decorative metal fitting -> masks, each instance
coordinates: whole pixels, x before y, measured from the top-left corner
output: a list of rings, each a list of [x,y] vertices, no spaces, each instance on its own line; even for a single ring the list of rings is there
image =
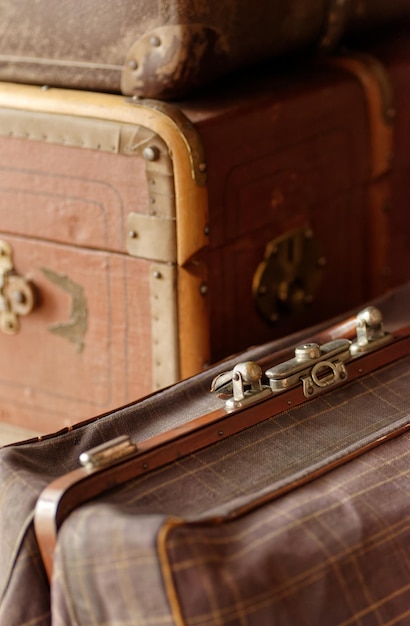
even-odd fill
[[[123,435],[95,447],[81,454],[79,458],[80,463],[87,469],[90,470],[107,465],[111,465],[116,461],[135,453],[137,450],[137,445],[130,441],[129,436]]]
[[[19,328],[19,316],[26,316],[32,311],[36,303],[36,292],[33,284],[29,281],[16,273],[13,263],[13,253],[10,244],[4,240],[0,240],[0,330],[7,334],[14,334],[18,332]]]
[[[152,161],[150,162],[156,161],[159,159],[160,155],[160,151],[158,147],[154,145],[150,145],[152,146],[148,146],[143,149],[143,156],[146,161]]]
[[[365,352],[378,348],[382,344],[390,341],[392,337],[390,333],[386,333],[383,328],[383,319],[381,311],[376,306],[370,306],[359,312],[356,318],[356,328],[357,340],[350,346],[350,351],[353,356]]]
[[[347,373],[344,363],[350,359],[350,339],[339,339],[324,344],[320,346],[315,343],[307,343],[295,348],[295,357],[266,370],[266,375],[269,380],[271,390],[275,393],[295,387],[302,382],[304,397],[310,397],[339,382],[347,378]]]
[[[269,387],[262,385],[262,377],[263,373],[261,368],[256,362],[250,361],[245,361],[237,364],[232,371],[222,373],[213,379],[211,387],[211,391],[216,393],[220,397],[226,400],[225,407],[228,412],[233,410],[261,400],[271,394]]]

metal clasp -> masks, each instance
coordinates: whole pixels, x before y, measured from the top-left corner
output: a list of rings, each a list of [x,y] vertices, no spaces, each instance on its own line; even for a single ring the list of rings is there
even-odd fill
[[[392,339],[392,335],[383,330],[383,320],[381,311],[374,306],[370,306],[359,312],[356,318],[356,331],[357,337],[355,342],[350,346],[350,353],[354,356],[374,350]]]
[[[383,331],[382,313],[373,305],[359,312],[356,319],[356,330],[357,338],[354,343],[344,337],[322,344],[307,342],[296,347],[293,358],[267,369],[265,374],[270,386],[262,385],[262,371],[259,365],[253,362],[245,362],[237,364],[232,371],[222,373],[213,379],[211,390],[226,401],[226,409],[230,411],[261,400],[269,395],[285,391],[301,385],[305,397],[309,398],[347,379],[348,375],[345,363],[360,354],[375,349],[392,340],[392,335]]]
[[[0,239],[0,330],[7,334],[15,334],[19,329],[19,316],[24,316],[29,314],[33,309],[36,302],[36,295],[34,287],[30,282],[23,277],[17,274],[14,270],[12,249],[9,243]]]
[[[271,390],[275,393],[292,388],[302,383],[304,396],[308,398],[321,392],[328,387],[338,383],[347,378],[347,373],[344,363],[350,359],[350,339],[338,339],[319,346],[317,343],[306,343],[296,347],[294,358],[290,359],[267,370],[266,375],[269,380]]]
[[[236,365],[232,371],[222,373],[213,379],[211,386],[211,392],[215,392],[221,398],[226,399],[225,408],[229,412],[261,400],[270,395],[271,391],[269,387],[262,384],[262,369],[256,362],[248,361]]]
[[[133,443],[128,435],[122,435],[82,453],[79,458],[80,463],[87,469],[90,470],[109,465],[117,461],[133,454],[137,451],[137,445]]]

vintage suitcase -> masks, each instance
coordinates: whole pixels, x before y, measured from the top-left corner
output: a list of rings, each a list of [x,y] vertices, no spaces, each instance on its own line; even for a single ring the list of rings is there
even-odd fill
[[[395,205],[389,215],[383,210],[391,196],[391,153],[395,147],[394,132],[400,145],[395,164],[399,184],[406,184],[410,154],[405,148],[410,111],[405,83],[410,67],[410,46],[404,41],[385,68],[377,59],[346,57],[302,71],[256,75],[245,84],[234,81],[214,95],[172,106],[155,100],[125,99],[121,96],[2,83],[0,90],[0,146],[1,287],[0,344],[3,356],[0,366],[1,420],[45,433],[114,408],[192,374],[227,355],[321,321],[403,282],[408,276],[408,255]],[[394,127],[388,77],[396,65],[401,68],[395,85],[397,117]],[[397,240],[403,242],[401,259],[386,272]],[[398,233],[391,229],[398,218]]]
[[[409,500],[409,358],[410,284],[379,300],[357,319],[337,320],[251,350],[125,408],[38,441],[28,441],[0,450],[0,471],[3,499],[0,518],[1,578],[0,621],[12,626],[78,624],[233,624],[335,625],[354,623],[405,624],[408,617]],[[294,355],[295,346],[304,351],[314,349],[313,341],[338,343],[322,348],[321,361],[299,358],[298,369],[308,369],[296,387],[288,386],[288,371],[273,365]],[[235,393],[235,374],[244,373],[237,363],[258,363],[281,392],[258,389],[257,376],[248,381],[243,399]],[[138,448],[124,457],[93,448],[126,433]],[[235,395],[236,402],[225,407],[225,401],[208,392],[212,380],[224,394]],[[51,579],[51,615],[49,591],[39,552],[39,544]],[[349,334],[355,342],[357,332],[358,347],[356,351],[342,337]],[[55,524],[60,527],[54,555]],[[384,329],[375,306],[384,313]],[[35,523],[38,546],[33,527],[33,512],[36,501]],[[309,394],[309,376],[315,392]],[[24,601],[29,586],[30,602]]]
[[[410,15],[409,0],[303,0],[254,2],[250,0],[162,0],[158,2],[125,0],[114,3],[109,0],[83,0],[80,4],[71,0],[51,3],[46,0],[5,0],[0,5],[0,78],[4,80],[106,91],[160,98],[180,97],[205,84],[236,69],[267,59],[301,50],[310,54],[317,48],[327,51],[335,47],[345,32],[398,20]]]

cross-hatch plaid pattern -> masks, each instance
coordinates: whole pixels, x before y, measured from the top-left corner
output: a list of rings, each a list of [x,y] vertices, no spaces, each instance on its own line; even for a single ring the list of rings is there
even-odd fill
[[[82,625],[161,626],[168,624],[192,626],[351,625],[406,624],[410,616],[410,467],[409,434],[402,435],[297,489],[275,499],[276,490],[299,475],[333,459],[342,452],[410,420],[409,402],[410,374],[409,357],[345,387],[282,414],[226,440],[119,488],[74,512],[62,527],[56,559],[52,610],[54,626]]]
[[[348,395],[341,389],[322,397],[317,422],[310,415],[285,413],[271,422],[271,436],[266,435],[267,423],[211,448],[128,484],[74,513],[62,527],[52,588],[53,604],[51,612],[49,589],[34,536],[32,521],[34,504],[42,489],[54,478],[77,467],[80,453],[126,432],[136,441],[141,441],[216,408],[220,403],[208,393],[211,379],[222,370],[220,364],[199,375],[124,408],[40,441],[25,442],[0,450],[0,625],[13,626],[83,625],[106,626],[207,623],[217,624],[264,624],[257,610],[265,609],[269,624],[309,624],[310,603],[323,607],[323,615],[314,625],[339,624],[334,608],[328,609],[327,592],[332,590],[323,566],[338,574],[337,580],[353,595],[366,581],[369,601],[356,616],[351,604],[351,624],[408,624],[408,616],[400,617],[403,605],[410,606],[401,589],[409,580],[408,543],[399,531],[409,520],[407,461],[408,436],[403,436],[387,443],[306,486],[277,500],[270,498],[276,487],[289,481],[289,473],[303,473],[307,461],[312,467],[316,451],[324,444],[330,454],[353,445],[352,426],[364,443],[370,435],[368,428],[360,429]],[[356,398],[386,432],[396,418],[400,424],[408,415],[409,383],[396,372],[391,382],[379,373],[365,380]],[[305,515],[302,507],[317,502],[316,518],[326,507],[327,497],[336,505],[340,502],[351,517],[342,526],[336,507],[332,517],[321,518],[346,547],[346,562],[360,565],[341,567],[342,544],[335,551],[321,525],[312,528],[313,518],[306,517],[306,529],[287,535],[286,526]],[[408,318],[410,289],[410,285],[390,294],[379,303],[393,327],[401,326]],[[297,345],[328,325],[324,324],[250,350],[241,358],[259,361],[285,347]],[[272,515],[275,544],[261,543],[272,555],[245,546],[254,546],[252,536],[260,534],[255,520],[266,511],[266,524]],[[361,491],[369,490],[368,508],[363,508],[346,471],[364,480],[356,486]],[[327,424],[326,411],[333,411],[332,427],[314,435],[308,424]],[[292,621],[297,601],[296,588],[307,590],[301,615]],[[376,512],[370,519],[379,521],[381,530],[372,534],[367,517],[371,505]],[[310,585],[317,581],[312,598],[302,576],[310,575]],[[384,479],[383,497],[369,488]],[[287,622],[280,615],[280,604],[288,601]],[[237,356],[225,361],[223,369],[230,369],[239,361]],[[244,560],[238,567],[241,537],[245,547]],[[341,415],[350,423],[350,429],[340,429]],[[319,539],[299,550],[316,531]],[[214,586],[224,582],[224,601]],[[374,576],[381,578],[383,591],[374,587]],[[235,512],[248,505],[249,512],[237,518]],[[367,543],[380,551],[371,555],[365,549]],[[331,479],[339,488],[325,491]],[[297,560],[307,571],[298,573],[296,569]],[[257,437],[267,439],[264,446],[257,445]],[[294,504],[281,515],[282,508],[289,502]],[[349,554],[356,544],[358,552],[354,557]],[[256,505],[259,499],[267,501],[259,509]],[[224,554],[233,556],[221,565]],[[286,432],[295,434],[285,442]],[[259,567],[269,562],[267,572]],[[381,404],[374,403],[381,393]],[[360,561],[367,553],[370,560]],[[322,544],[322,558],[317,557]]]

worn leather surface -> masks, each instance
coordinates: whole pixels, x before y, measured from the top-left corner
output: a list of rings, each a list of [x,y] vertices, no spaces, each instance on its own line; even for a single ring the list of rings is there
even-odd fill
[[[363,574],[382,558],[377,551],[369,562],[366,551],[381,544],[383,552],[398,558],[404,550],[401,521],[409,514],[408,501],[403,495],[405,472],[401,471],[409,441],[403,437],[349,465],[332,479],[326,477],[265,508],[256,507],[245,519],[233,515],[231,524],[215,525],[215,518],[232,516],[240,501],[255,500],[257,490],[269,490],[273,484],[275,447],[247,446],[241,434],[228,455],[232,441],[227,440],[225,454],[216,447],[133,483],[83,508],[63,525],[53,583],[53,624],[130,623],[165,623],[172,623],[181,609],[188,623],[214,624],[215,615],[221,624],[241,624],[238,615],[248,616],[251,624],[266,624],[276,609],[276,600],[262,590],[267,584],[281,587],[276,599],[287,598],[279,607],[289,617],[293,603],[304,599],[296,593],[299,588],[309,596],[310,583],[316,584],[314,619],[319,615],[328,588],[333,589],[329,599],[339,598],[342,582],[353,576],[352,591],[343,590],[341,616],[352,616],[361,610],[369,612],[373,599],[377,607],[383,600],[379,586],[363,587]],[[205,372],[125,408],[39,441],[30,441],[0,449],[1,510],[0,519],[0,623],[15,626],[51,623],[49,589],[34,536],[32,523],[33,509],[39,493],[52,479],[77,467],[79,453],[123,433],[129,433],[135,441],[143,440],[221,405],[208,391],[211,379],[223,366],[217,365]],[[409,402],[402,397],[408,369],[382,380],[374,376],[350,387],[357,412],[358,437],[366,410],[388,419],[386,407],[405,420]],[[390,294],[381,305],[388,327],[397,327],[410,320],[410,286]],[[267,578],[258,577],[261,567],[251,554],[265,561],[270,540],[252,553],[245,547],[259,541],[259,517],[265,511],[275,539],[274,557],[267,559]],[[299,344],[311,330],[248,351],[246,358],[259,360],[286,346]],[[352,414],[341,389],[333,401],[321,399],[322,419]],[[291,552],[298,543],[298,512],[310,520],[302,532],[306,553]],[[295,451],[302,456],[305,444],[311,451],[315,449],[315,441],[296,431]],[[362,587],[357,602],[349,603],[358,579]],[[334,530],[331,519],[338,519],[340,510],[347,523]],[[174,588],[174,600],[166,595],[163,583],[171,568],[173,574],[167,584],[168,595]],[[394,604],[386,604],[387,610],[401,611],[402,597]],[[165,533],[159,558],[157,540],[160,529]],[[201,518],[213,512],[211,523],[201,527]],[[224,371],[238,361],[237,355],[223,364]],[[319,527],[315,527],[315,513],[312,502],[318,503]],[[22,592],[30,588],[30,602],[22,601]],[[172,525],[174,517],[185,518],[186,524]],[[377,489],[380,475],[386,483],[379,495]],[[384,499],[387,510],[372,511]],[[386,597],[398,590],[393,579]],[[324,523],[327,539],[318,531]],[[369,535],[366,550],[361,539]],[[237,560],[244,549],[247,558]],[[294,427],[298,420],[291,419],[289,425]],[[265,614],[258,613],[258,601]],[[324,623],[345,623],[340,619]],[[335,518],[323,517],[329,511]],[[356,482],[362,474],[364,483]]]
[[[168,98],[184,95],[216,78],[234,70],[262,60],[304,49],[312,51],[319,45],[331,50],[348,30],[376,25],[408,15],[410,11],[408,0],[397,0],[388,4],[382,0],[346,0],[343,4],[330,0],[294,0],[290,2],[254,2],[250,0],[161,0],[154,2],[147,0],[112,2],[108,0],[86,0],[80,3],[67,0],[51,3],[46,0],[8,0],[0,6],[0,79],[24,82],[137,94],[149,97]]]

